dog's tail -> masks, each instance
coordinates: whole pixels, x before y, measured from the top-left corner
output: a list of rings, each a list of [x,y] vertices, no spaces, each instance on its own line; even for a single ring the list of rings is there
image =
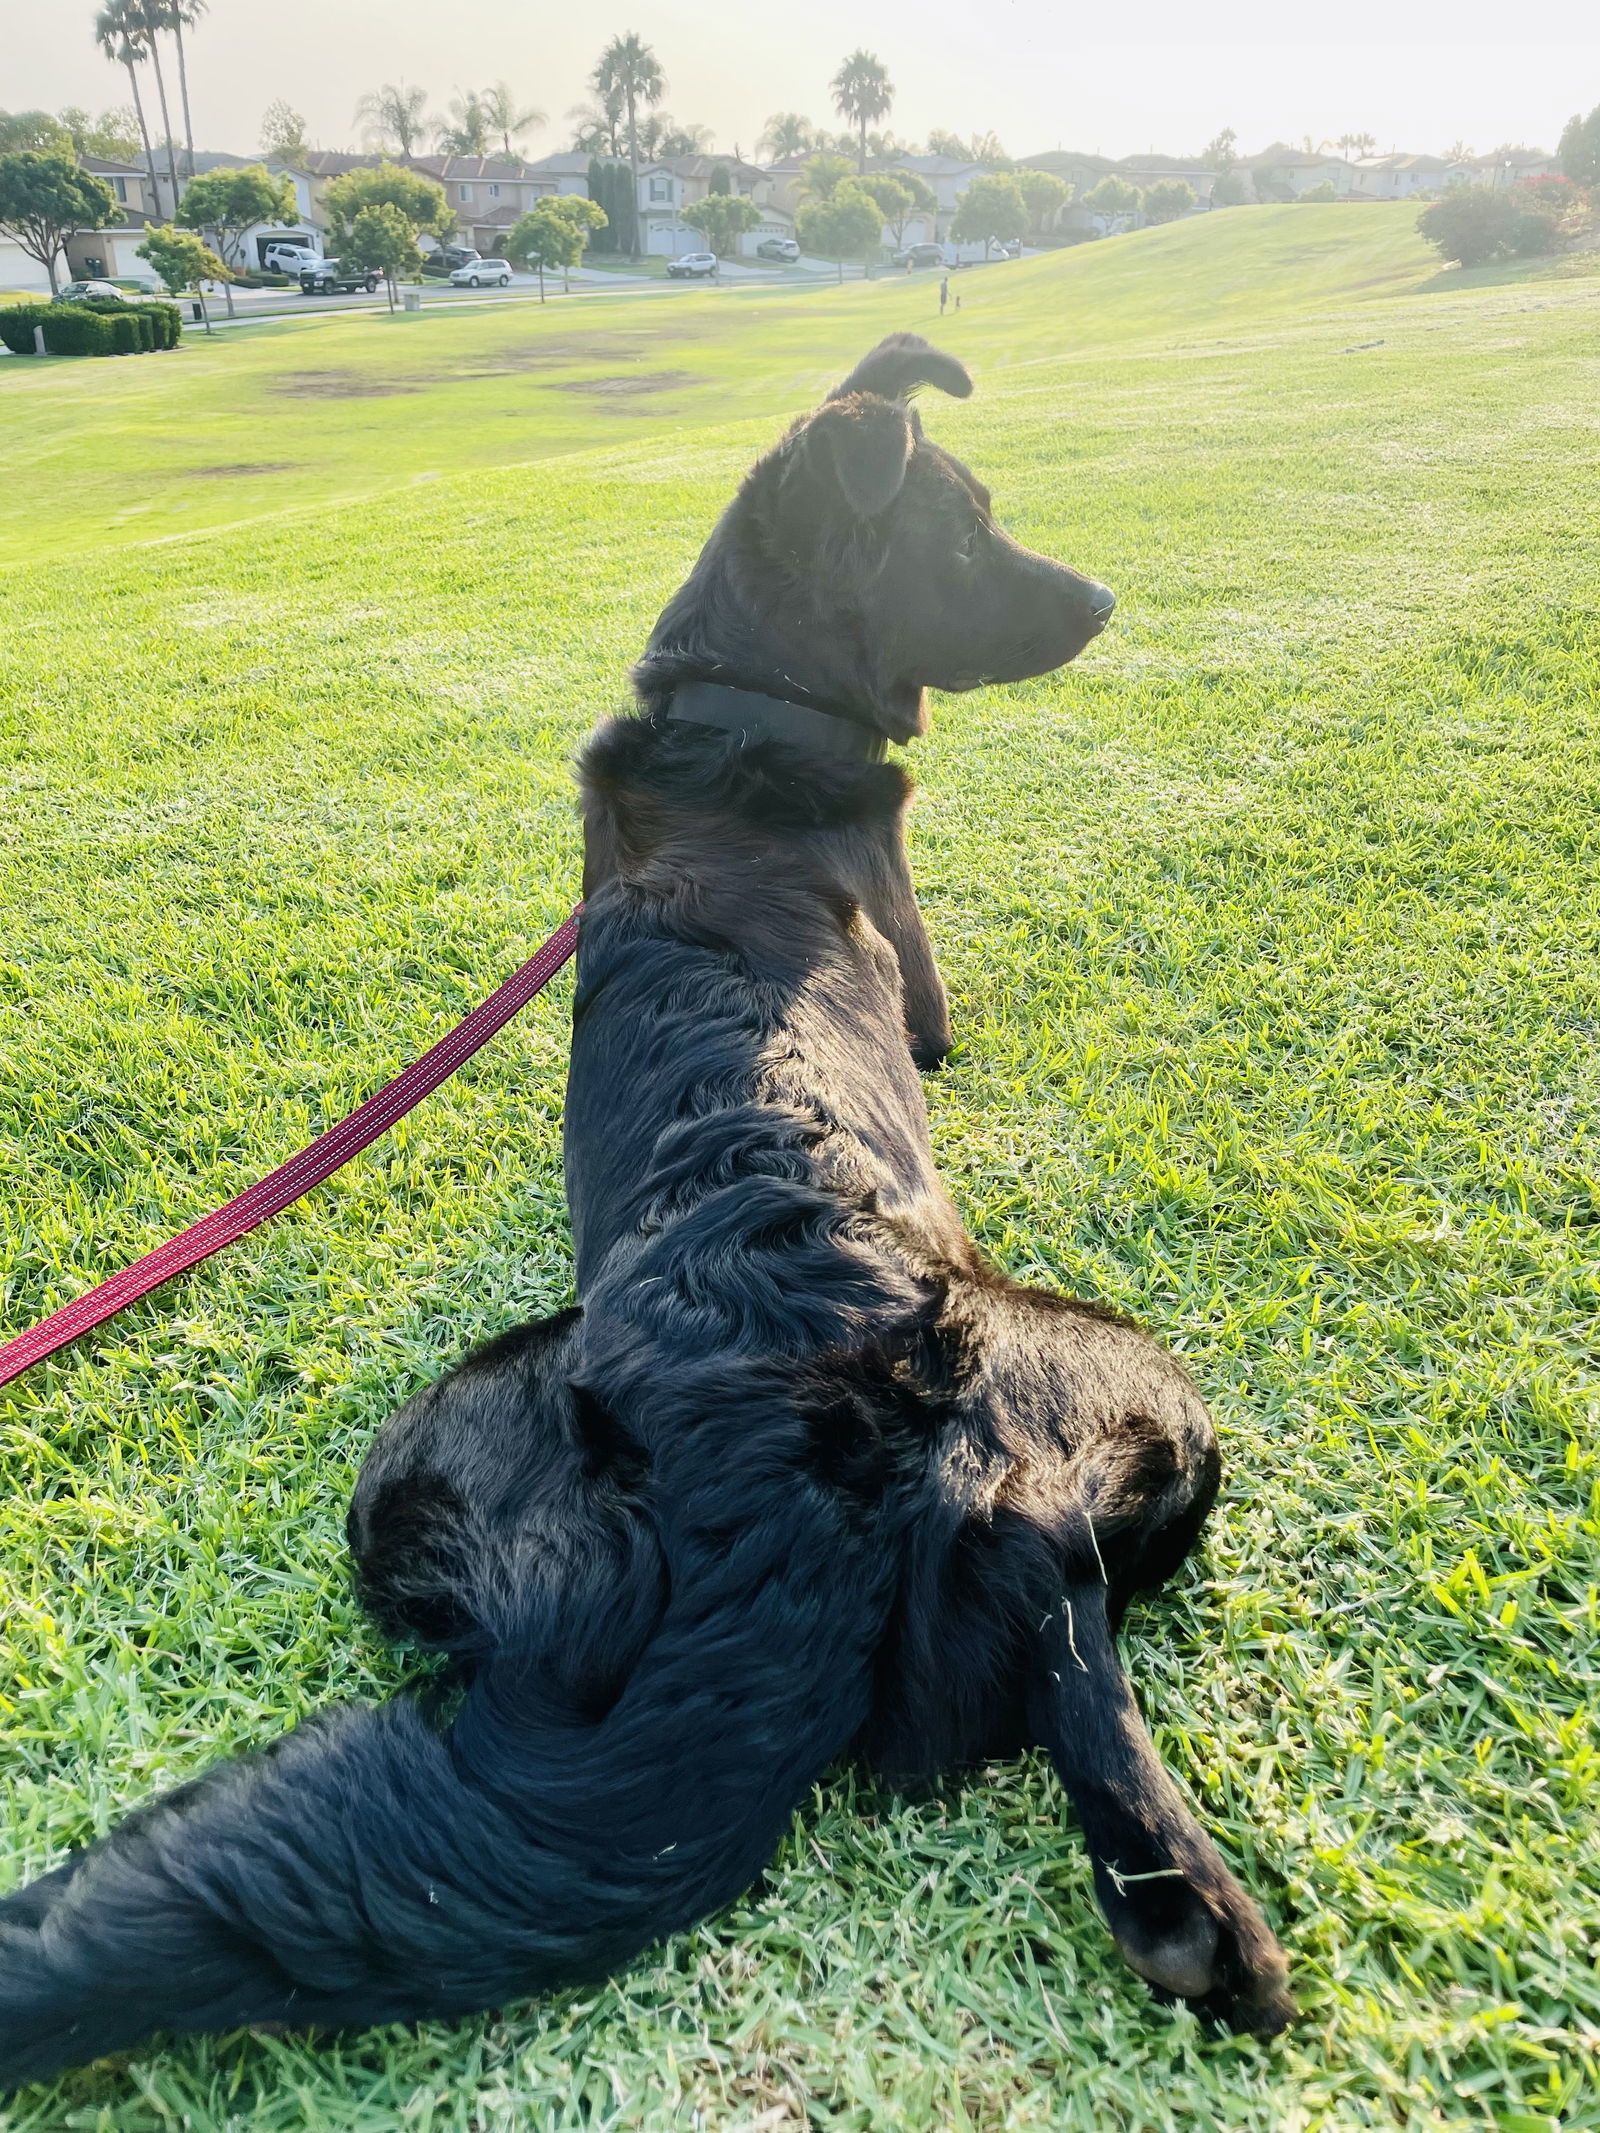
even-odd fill
[[[605,1971],[732,1899],[756,1876],[806,1789],[859,1728],[869,1702],[871,1655],[886,1608],[884,1555],[825,1504],[769,1489],[768,1517],[681,1562],[664,1546],[657,1617],[609,1710],[552,1712],[545,1660],[507,1640],[486,1658],[446,1727],[415,1699],[321,1713],[258,1756],[221,1766],[147,1807],[55,1872],[0,1903],[0,2087],[10,2087],[139,2043],[153,2031],[218,2032],[245,2025],[334,2028],[464,2014]]]

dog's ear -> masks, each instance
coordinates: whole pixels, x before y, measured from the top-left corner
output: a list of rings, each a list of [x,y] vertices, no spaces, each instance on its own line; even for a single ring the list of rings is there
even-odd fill
[[[828,395],[829,402],[864,393],[903,402],[921,385],[931,385],[957,398],[970,397],[974,385],[965,367],[955,358],[936,349],[920,335],[901,333],[888,336],[866,355],[849,376]]]
[[[793,464],[785,486],[794,501],[797,486],[842,501],[855,519],[875,519],[900,493],[914,446],[913,426],[903,406],[877,396],[858,396],[846,400],[830,399],[804,426],[797,437]]]

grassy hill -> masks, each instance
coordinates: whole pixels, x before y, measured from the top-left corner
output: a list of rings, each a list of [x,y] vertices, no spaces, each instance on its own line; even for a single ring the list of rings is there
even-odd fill
[[[1448,284],[1403,206],[1365,205],[1332,211],[1290,207],[1200,218],[1074,251],[952,277],[964,308],[939,322],[935,276],[774,293],[763,289],[590,297],[550,304],[280,320],[193,340],[161,363],[0,360],[0,561],[170,536],[455,473],[517,464],[749,415],[776,417],[817,396],[867,342],[888,330],[939,328],[947,342],[985,369],[1057,359],[1064,351],[1116,351],[1269,326],[1317,312],[1353,321],[1380,300]]]
[[[963,311],[937,328],[926,281],[789,298],[740,293],[259,329],[144,362],[0,366],[0,504],[11,560],[0,594],[0,1290],[7,1329],[28,1323],[277,1163],[446,1028],[565,913],[579,873],[567,764],[749,458],[882,330],[921,325],[973,360],[980,392],[923,414],[990,481],[1010,525],[1119,592],[1114,629],[1060,677],[942,702],[916,760],[915,862],[962,1042],[929,1093],[940,1157],[967,1219],[1004,1266],[1131,1310],[1180,1348],[1219,1415],[1228,1482],[1201,1556],[1128,1626],[1129,1661],[1169,1763],[1285,1937],[1305,2018],[1272,2048],[1216,2037],[1155,2004],[1112,1954],[1059,1788],[1038,1763],[902,1800],[835,1773],[744,1902],[601,1988],[415,2034],[191,2044],[0,2103],[5,2133],[361,2133],[683,2128],[1112,2133],[1555,2133],[1600,2126],[1594,1784],[1600,1764],[1600,1463],[1595,1438],[1600,994],[1597,262],[1485,281],[1437,273],[1399,209],[1244,210],[962,280]],[[559,985],[391,1136],[288,1216],[0,1396],[0,1873],[36,1872],[130,1804],[334,1697],[383,1695],[405,1674],[349,1600],[340,1525],[355,1464],[386,1411],[476,1337],[566,1300],[571,1276],[558,1160],[567,996]]]

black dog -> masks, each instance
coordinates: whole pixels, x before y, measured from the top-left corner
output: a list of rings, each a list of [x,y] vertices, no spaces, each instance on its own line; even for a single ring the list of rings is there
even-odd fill
[[[580,1306],[503,1336],[408,1404],[385,1429],[360,1476],[349,1527],[363,1592],[383,1624],[452,1656],[452,1704],[338,1710],[164,1798],[0,1907],[0,2079],[13,2084],[171,2030],[360,2025],[471,2012],[607,1970],[735,1897],[754,1877],[817,1774],[847,1751],[898,1778],[1046,1745],[1081,1818],[1111,1930],[1142,1976],[1239,2027],[1269,2034],[1288,2018],[1283,1953],[1156,1761],[1113,1644],[1129,1596],[1168,1577],[1193,1542],[1218,1485],[1213,1428],[1185,1373],[1141,1332],[1090,1305],[1018,1287],[981,1261],[933,1170],[913,1054],[931,1061],[949,1044],[944,996],[911,892],[901,831],[908,782],[882,753],[924,727],[923,690],[1025,678],[1073,658],[1110,614],[1105,588],[1017,547],[995,527],[982,486],[924,437],[907,397],[922,382],[966,395],[966,372],[913,337],[887,341],[748,477],[637,669],[643,714],[604,725],[583,756],[587,882],[566,1130]]]

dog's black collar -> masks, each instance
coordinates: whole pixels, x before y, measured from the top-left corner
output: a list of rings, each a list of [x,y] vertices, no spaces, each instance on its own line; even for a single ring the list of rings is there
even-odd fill
[[[828,712],[757,691],[706,681],[693,681],[674,688],[666,714],[670,720],[718,728],[741,736],[746,741],[773,737],[823,754],[871,763],[884,761],[888,745],[883,733],[843,714]]]

